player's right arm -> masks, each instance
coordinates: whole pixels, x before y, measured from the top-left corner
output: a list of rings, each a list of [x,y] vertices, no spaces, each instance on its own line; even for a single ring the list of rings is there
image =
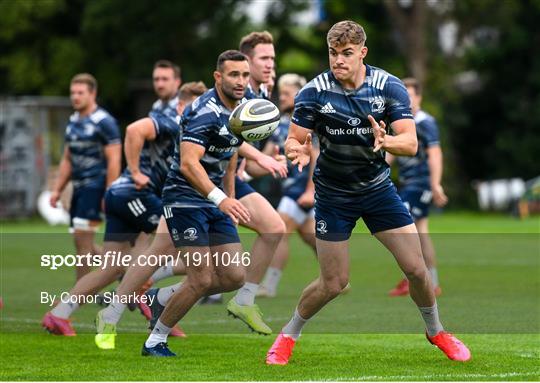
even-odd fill
[[[206,171],[200,162],[206,151],[204,146],[187,141],[182,141],[180,146],[181,162],[180,171],[192,186],[200,193],[216,204],[219,209],[230,217],[236,224],[240,222],[245,223],[249,222],[250,216],[248,210],[238,200],[229,197],[211,181]]]
[[[126,135],[124,145],[124,149],[127,165],[132,175],[133,180],[137,189],[141,189],[147,186],[150,180],[148,176],[141,172],[139,167],[140,163],[140,155],[143,147],[146,140],[150,141],[155,140],[157,133],[153,122],[151,118],[144,118],[131,123],[126,129]]]
[[[70,179],[71,175],[71,167],[70,154],[67,145],[65,145],[63,155],[59,167],[59,174],[52,192],[50,198],[50,205],[53,207],[57,207],[57,203],[63,190]]]

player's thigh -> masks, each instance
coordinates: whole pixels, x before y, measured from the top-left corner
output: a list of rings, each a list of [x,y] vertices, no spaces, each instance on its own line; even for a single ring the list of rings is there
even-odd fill
[[[428,222],[428,218],[426,217],[414,221],[418,232],[420,234],[428,234],[429,232]]]
[[[197,289],[209,289],[212,285],[213,275],[215,272],[211,259],[210,246],[186,246],[178,249],[180,257],[186,266],[186,274],[188,279],[184,280]]]
[[[316,242],[317,256],[320,268],[321,277],[325,283],[330,284],[339,291],[348,283],[349,273],[349,241],[327,241],[317,238]]]
[[[424,261],[423,260],[420,239],[414,223],[409,225],[397,228],[379,232],[374,234],[377,239],[392,253],[402,270],[407,273],[414,273],[425,267]]]
[[[251,193],[239,199],[242,204],[246,207],[250,214],[250,221],[244,225],[260,234],[277,234],[279,235],[285,233],[285,225],[277,212],[268,201],[260,193]]]
[[[279,214],[285,225],[286,229],[286,233],[290,234],[295,232],[298,228],[298,226],[294,219],[286,213],[282,213],[280,212]]]

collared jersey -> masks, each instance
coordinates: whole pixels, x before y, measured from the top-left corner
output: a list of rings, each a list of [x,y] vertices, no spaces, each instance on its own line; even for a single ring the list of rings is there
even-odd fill
[[[181,135],[180,142],[188,142],[203,146],[206,151],[200,162],[211,180],[217,187],[223,188],[223,178],[230,160],[243,141],[234,135],[229,129],[229,117],[231,113],[220,100],[215,89],[212,88],[198,98],[190,105],[186,109],[183,114],[181,124]],[[183,175],[180,171],[180,162],[179,145],[176,145],[173,160],[163,191],[163,204],[168,206],[185,207],[215,207],[215,205],[199,193]]]
[[[107,111],[100,107],[87,116],[81,117],[77,111],[71,116],[65,132],[65,143],[69,150],[71,166],[71,179],[75,188],[86,187],[105,189],[106,184],[107,162],[105,157],[104,148],[108,145],[121,143],[120,132],[117,124],[115,120]]]
[[[364,83],[357,89],[352,90],[344,89],[334,76],[330,70],[322,73],[306,84],[295,98],[295,109],[291,121],[302,127],[313,130],[319,138],[320,151],[313,177],[316,188],[316,199],[337,203],[348,201],[356,196],[375,191],[384,187],[389,183],[389,167],[384,158],[384,151],[373,152],[374,138],[371,125],[367,117],[372,114],[376,121],[385,120],[387,124],[402,119],[412,119],[409,97],[405,87],[399,79],[383,70],[366,64],[366,77]]]

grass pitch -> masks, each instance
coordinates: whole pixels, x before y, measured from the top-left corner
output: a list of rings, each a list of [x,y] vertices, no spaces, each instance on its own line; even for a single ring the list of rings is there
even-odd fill
[[[73,247],[64,227],[51,228],[37,220],[2,224],[1,249],[1,294],[5,306],[0,312],[0,380],[333,380],[378,380],[407,381],[430,380],[540,380],[540,226],[537,218],[520,221],[505,216],[455,213],[432,217],[432,227],[439,260],[439,271],[443,294],[438,300],[443,323],[448,330],[457,334],[471,349],[474,358],[468,363],[453,363],[425,340],[419,313],[408,298],[388,298],[386,293],[401,277],[391,255],[368,234],[361,223],[351,242],[351,292],[331,303],[308,324],[288,366],[265,366],[263,357],[275,338],[252,335],[242,323],[227,317],[224,305],[195,307],[181,323],[188,335],[187,339],[170,338],[170,347],[180,357],[163,360],[140,357],[140,349],[146,337],[145,322],[140,314],[127,312],[120,324],[116,350],[104,351],[97,349],[93,342],[93,319],[99,308],[95,305],[84,306],[74,314],[73,322],[79,336],[73,338],[55,337],[42,331],[39,322],[48,308],[39,302],[40,290],[54,293],[69,290],[74,279],[73,270],[65,268],[54,271],[41,268],[39,260],[41,254],[73,252]],[[291,241],[291,260],[284,274],[277,299],[257,299],[267,321],[276,334],[291,314],[303,287],[318,274],[317,264],[309,249],[296,238]],[[174,283],[177,279],[167,279],[162,284]],[[253,239],[246,234],[246,244]]]

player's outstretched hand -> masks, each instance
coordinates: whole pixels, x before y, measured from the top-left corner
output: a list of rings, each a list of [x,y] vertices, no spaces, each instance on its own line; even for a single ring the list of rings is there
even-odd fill
[[[281,177],[282,178],[286,178],[288,172],[286,163],[281,162],[271,156],[267,155],[261,155],[257,160],[258,165],[270,173],[275,178]]]
[[[250,220],[250,216],[249,212],[245,206],[239,201],[233,198],[225,198],[219,205],[218,207],[221,211],[229,216],[233,221],[236,225],[240,223],[248,223]]]
[[[370,122],[372,127],[374,139],[374,145],[373,152],[376,152],[381,149],[385,141],[386,132],[385,128],[386,128],[385,122],[381,120],[378,124],[376,121],[371,115],[368,115],[368,119]]]
[[[135,184],[136,190],[140,190],[146,187],[150,181],[149,177],[144,174],[140,172],[137,173],[133,174],[132,173],[132,178]]]
[[[448,201],[448,198],[445,193],[443,188],[440,184],[432,188],[433,203],[438,207],[442,207],[446,205]]]
[[[300,144],[292,146],[289,149],[287,156],[292,162],[293,165],[298,165],[298,170],[301,172],[303,168],[309,164],[311,158],[312,146],[312,137],[311,133],[307,133],[305,144],[300,145]]]

